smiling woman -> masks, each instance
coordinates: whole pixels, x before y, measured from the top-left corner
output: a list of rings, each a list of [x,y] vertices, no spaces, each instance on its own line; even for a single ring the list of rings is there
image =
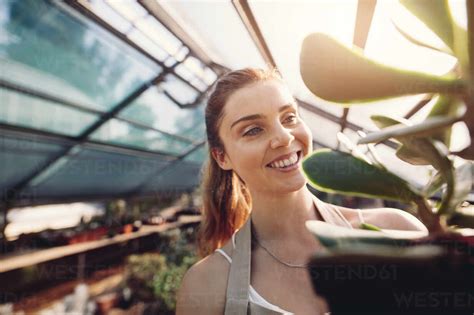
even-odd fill
[[[177,314],[228,314],[232,313],[269,314],[323,314],[328,310],[323,300],[314,294],[308,272],[306,262],[321,246],[304,225],[307,220],[319,220],[352,229],[364,222],[381,225],[385,228],[416,230],[425,229],[415,218],[394,209],[378,209],[363,214],[360,210],[340,207],[325,203],[311,194],[306,185],[307,181],[301,169],[302,160],[312,152],[312,136],[308,127],[300,117],[297,104],[276,70],[244,69],[231,72],[218,79],[210,95],[206,109],[206,121],[209,155],[202,184],[203,198],[203,219],[200,229],[200,254],[206,257],[194,265],[185,275],[178,295]]]

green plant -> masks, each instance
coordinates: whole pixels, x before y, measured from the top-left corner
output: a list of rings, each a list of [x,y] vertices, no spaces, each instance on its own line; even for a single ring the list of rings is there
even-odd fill
[[[126,269],[126,284],[132,291],[136,299],[141,301],[150,302],[155,300],[154,291],[154,280],[155,276],[165,272],[168,266],[167,265],[166,257],[160,254],[154,253],[146,253],[148,254],[132,255],[127,258]]]
[[[432,234],[446,232],[452,223],[462,227],[474,227],[474,216],[460,211],[460,205],[471,191],[474,153],[473,145],[459,152],[449,152],[451,128],[455,122],[462,121],[468,126],[471,141],[474,141],[474,1],[466,1],[468,20],[468,30],[462,28],[452,19],[447,0],[400,0],[400,2],[438,36],[445,45],[441,50],[416,40],[398,26],[400,33],[413,43],[451,55],[457,59],[456,66],[444,76],[437,76],[397,69],[373,61],[365,57],[359,49],[346,47],[327,35],[319,33],[311,34],[304,39],[300,59],[300,70],[304,83],[316,96],[349,107],[355,102],[367,102],[410,94],[431,93],[437,100],[427,117],[422,123],[416,124],[406,119],[376,115],[370,117],[380,131],[366,135],[362,133],[357,145],[351,144],[342,134],[340,139],[350,150],[352,154],[324,149],[316,151],[303,162],[303,168],[311,184],[322,191],[377,198],[395,200],[416,205],[419,216]],[[436,171],[429,183],[421,189],[414,186],[389,171],[377,157],[374,144],[391,139],[398,144],[396,155],[402,160],[415,165],[431,165]],[[433,209],[428,199],[441,190],[441,201]],[[360,146],[367,147],[367,154],[361,152]]]
[[[176,306],[176,296],[180,286],[183,277],[187,270],[197,261],[196,256],[192,255],[184,257],[181,264],[177,265],[172,263],[168,264],[166,268],[161,272],[157,274],[153,279],[153,284],[154,294],[156,298],[160,301],[163,309],[171,312],[175,310]]]
[[[126,270],[126,281],[125,285],[131,289],[134,295],[135,299],[146,302],[153,303],[158,306],[160,314],[173,314],[176,306],[176,295],[180,285],[182,278],[186,272],[198,259],[195,253],[196,251],[193,241],[195,236],[194,228],[181,230],[177,229],[165,232],[161,236],[159,253],[150,253],[138,255],[132,255],[127,259]]]

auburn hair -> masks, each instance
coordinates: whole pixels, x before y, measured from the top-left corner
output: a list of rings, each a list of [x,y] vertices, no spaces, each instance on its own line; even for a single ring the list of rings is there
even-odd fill
[[[205,110],[205,119],[208,149],[208,155],[202,171],[201,191],[202,195],[202,219],[198,233],[199,256],[205,257],[224,244],[232,235],[238,229],[245,223],[251,213],[251,195],[242,179],[232,170],[225,170],[220,167],[212,156],[212,151],[216,149],[226,152],[218,133],[225,105],[232,93],[253,83],[274,79],[283,80],[276,69],[265,70],[254,68],[246,68],[229,72],[217,79],[210,92]]]

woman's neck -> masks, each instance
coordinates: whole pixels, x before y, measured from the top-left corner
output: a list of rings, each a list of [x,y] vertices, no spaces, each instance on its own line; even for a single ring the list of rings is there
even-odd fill
[[[316,211],[311,192],[305,186],[298,191],[287,194],[277,195],[256,194],[252,196],[252,222],[258,236],[259,240],[264,241],[271,242],[275,241],[289,243],[299,243],[301,244],[314,242],[314,238],[305,227],[305,221],[319,219]]]

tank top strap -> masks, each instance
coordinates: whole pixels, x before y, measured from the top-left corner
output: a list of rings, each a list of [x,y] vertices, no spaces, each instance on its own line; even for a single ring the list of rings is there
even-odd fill
[[[350,228],[352,229],[353,227],[340,211],[337,206],[324,202],[315,196],[313,194],[313,200],[317,209],[318,209],[319,213],[325,222],[335,225]]]
[[[358,214],[360,223],[361,224],[365,223],[362,213],[362,210],[361,209],[357,209]]]
[[[251,216],[250,214],[243,226],[235,235],[235,248],[232,255],[232,262],[230,269],[227,287],[226,296],[225,315],[239,315],[248,313],[249,298],[248,293],[250,283],[251,241]]]

